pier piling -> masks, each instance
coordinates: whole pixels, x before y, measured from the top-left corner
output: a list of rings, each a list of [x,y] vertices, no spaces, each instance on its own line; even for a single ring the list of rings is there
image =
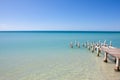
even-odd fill
[[[92,45],[92,49],[91,47],[92,50],[92,54],[94,51],[94,45]]]
[[[98,45],[96,48],[97,52],[97,56],[99,56],[100,51],[98,50],[100,50]]]
[[[107,57],[108,53],[106,52],[105,51],[104,60],[103,61],[107,63]]]
[[[80,44],[81,43],[77,42],[77,47],[80,48]]]
[[[120,63],[120,62],[119,58],[116,58],[116,65],[114,69],[116,71],[120,71],[119,67]]]

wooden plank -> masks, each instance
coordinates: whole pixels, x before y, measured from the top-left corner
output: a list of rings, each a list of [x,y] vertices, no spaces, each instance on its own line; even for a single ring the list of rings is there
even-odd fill
[[[111,54],[111,55],[120,59],[120,49],[118,48],[112,47],[110,48],[103,46],[102,45],[101,49],[109,54]]]

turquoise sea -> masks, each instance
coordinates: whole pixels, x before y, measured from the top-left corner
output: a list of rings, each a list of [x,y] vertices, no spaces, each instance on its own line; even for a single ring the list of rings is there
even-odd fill
[[[93,32],[65,31],[28,31],[30,32],[24,31],[7,31],[2,31],[4,32],[0,32],[0,80],[120,80],[120,72],[115,72],[114,69],[115,65],[116,64],[111,61],[107,62],[109,63],[104,63],[103,60],[103,54],[100,54],[100,58],[96,56],[96,53],[92,53],[87,49],[82,47],[82,43],[88,41],[93,41],[98,42],[100,39],[102,43],[105,39],[109,45],[109,41],[112,41],[112,46],[120,48],[120,32]],[[70,41],[74,42],[75,40],[80,42],[80,48],[74,47],[73,49],[69,47]]]

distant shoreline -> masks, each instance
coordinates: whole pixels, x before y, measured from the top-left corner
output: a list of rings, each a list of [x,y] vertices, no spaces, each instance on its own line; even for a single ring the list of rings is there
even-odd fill
[[[32,33],[30,32],[35,33],[120,33],[120,31],[0,31],[0,33]]]

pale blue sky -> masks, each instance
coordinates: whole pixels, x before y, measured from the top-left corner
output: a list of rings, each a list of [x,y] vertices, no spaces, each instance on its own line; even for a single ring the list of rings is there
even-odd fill
[[[91,31],[120,31],[120,0],[0,0],[0,30],[70,30]]]

